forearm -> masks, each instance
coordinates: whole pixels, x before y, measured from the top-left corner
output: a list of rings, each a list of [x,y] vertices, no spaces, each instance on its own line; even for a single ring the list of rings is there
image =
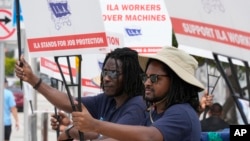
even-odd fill
[[[90,132],[86,132],[82,134],[84,134],[84,140],[91,140],[96,139],[100,136],[99,135],[98,133]],[[80,139],[79,131],[77,129],[73,128],[72,128],[69,133],[71,137],[73,137],[75,139]]]
[[[115,139],[105,137],[103,138],[99,138],[91,141],[120,141]]]
[[[37,87],[37,91],[43,95],[47,100],[58,108],[65,111],[70,113],[71,112],[73,111],[70,103],[69,98],[67,94],[60,91],[54,88],[43,82],[41,82],[41,84]],[[33,76],[29,81],[29,82],[33,87],[38,83],[39,79],[37,76]]]
[[[19,122],[17,108],[16,107],[12,107],[11,110],[13,116],[16,124]]]
[[[95,126],[93,130],[95,130],[95,132],[99,133],[111,138],[116,139],[120,141],[129,141],[127,140],[136,141],[142,141],[146,140],[159,141],[163,140],[162,134],[161,134],[159,130],[154,127],[135,126],[127,125],[121,125],[113,123],[102,121],[100,121],[96,120]]]
[[[84,134],[84,140],[99,141],[118,141],[118,140],[110,138],[107,137],[97,133],[93,132],[86,132],[82,133]],[[79,139],[78,140],[80,139],[79,135],[79,131],[73,128],[72,127],[72,131],[70,131],[70,135],[75,139]]]
[[[40,78],[33,73],[31,68],[24,58],[24,56],[21,56],[19,61],[16,63],[15,68],[16,76],[23,80],[24,81],[28,82],[31,86],[39,92],[51,103],[60,109],[61,109],[68,112],[73,112],[72,107],[69,100],[68,95],[54,88],[47,84],[42,82]],[[19,64],[23,63],[22,64],[22,65]]]

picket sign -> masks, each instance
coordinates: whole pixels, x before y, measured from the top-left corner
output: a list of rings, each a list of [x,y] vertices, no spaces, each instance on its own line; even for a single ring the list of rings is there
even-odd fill
[[[47,74],[51,77],[61,78],[58,70],[48,67],[48,63],[51,66],[55,66],[53,56],[82,54],[82,80],[83,90],[86,95],[97,93],[101,91],[98,85],[100,72],[100,65],[104,58],[106,53],[118,47],[129,47],[141,53],[153,54],[164,46],[172,44],[172,27],[166,7],[163,0],[152,1],[138,0],[116,1],[118,0],[94,0],[86,2],[85,1],[77,0],[72,1],[66,0],[61,1],[55,0],[41,1],[37,2],[26,0],[21,0],[24,19],[30,56],[33,57],[42,57],[40,66],[41,72]],[[62,61],[62,66],[66,66],[65,61]],[[71,61],[75,64],[74,60]]]

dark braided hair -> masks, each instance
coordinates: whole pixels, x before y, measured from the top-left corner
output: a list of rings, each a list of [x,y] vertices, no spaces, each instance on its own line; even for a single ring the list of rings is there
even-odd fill
[[[118,48],[114,50],[107,54],[103,64],[102,70],[103,70],[106,63],[109,58],[116,60],[116,67],[118,67],[117,60],[120,60],[122,64],[123,82],[122,81],[123,87],[123,92],[125,92],[130,98],[135,96],[144,94],[144,86],[140,77],[140,74],[144,72],[143,71],[140,66],[139,63],[138,58],[138,54],[136,51],[126,47],[122,48]],[[101,88],[104,89],[103,84],[103,78],[101,75]]]
[[[147,67],[148,66],[150,62],[155,61],[159,62],[163,65],[162,70],[166,72],[168,75],[170,79],[170,86],[169,90],[166,94],[166,99],[167,101],[165,107],[166,109],[170,107],[171,105],[183,103],[189,103],[195,110],[195,111],[199,112],[199,99],[198,94],[199,88],[188,83],[183,80],[169,67],[164,63],[158,60],[154,59],[149,59],[147,63]]]

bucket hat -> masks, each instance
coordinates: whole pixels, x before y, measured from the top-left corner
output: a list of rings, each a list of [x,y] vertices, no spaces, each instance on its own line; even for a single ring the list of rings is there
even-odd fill
[[[171,68],[181,79],[190,84],[199,88],[200,89],[199,91],[205,90],[203,85],[195,76],[195,72],[198,66],[198,63],[195,58],[185,52],[184,51],[174,47],[172,47],[166,46],[168,47],[164,47],[155,54],[151,55],[147,54],[148,55],[139,54],[139,61],[140,65],[144,71],[146,69],[146,65],[149,58],[155,59],[160,61],[162,62]]]

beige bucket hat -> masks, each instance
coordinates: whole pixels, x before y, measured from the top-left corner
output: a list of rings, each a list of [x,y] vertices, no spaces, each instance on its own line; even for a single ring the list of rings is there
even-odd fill
[[[190,84],[199,88],[200,88],[200,91],[204,90],[204,86],[203,85],[199,80],[195,78],[195,70],[197,69],[198,65],[198,63],[195,58],[183,51],[177,48],[173,47],[163,47],[162,49],[155,54],[153,55],[139,55],[139,62],[143,70],[145,70],[148,59],[151,58],[156,59],[164,63],[172,69],[181,79]]]

